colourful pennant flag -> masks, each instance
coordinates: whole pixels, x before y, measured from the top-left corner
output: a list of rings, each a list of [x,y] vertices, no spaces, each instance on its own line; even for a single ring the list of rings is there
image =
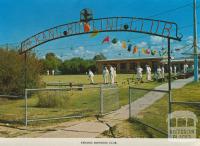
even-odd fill
[[[84,32],[89,32],[90,30],[90,25],[87,23],[85,23],[84,26]]]
[[[157,54],[157,51],[155,50],[151,50],[151,55],[153,55],[153,56]]]
[[[150,49],[146,49],[146,54],[148,54],[148,56],[151,52],[151,50]]]
[[[90,36],[90,37],[94,37],[98,35],[99,31],[98,33],[98,30],[95,29],[91,35]]]
[[[118,41],[115,37],[112,41],[113,44],[116,44]]]
[[[126,49],[127,46],[125,41],[122,41],[122,48]]]
[[[134,46],[133,53],[134,54],[135,54],[139,51],[138,50],[137,46]]]
[[[108,35],[107,37],[103,39],[102,43],[109,43],[110,41],[110,37]]]
[[[162,56],[166,55],[167,53],[166,49],[165,52],[164,50]]]
[[[130,52],[132,48],[132,44],[129,44],[128,47],[128,51]]]
[[[162,56],[162,52],[160,50],[159,52],[159,56]]]
[[[146,54],[146,51],[143,47],[142,50],[142,54]]]

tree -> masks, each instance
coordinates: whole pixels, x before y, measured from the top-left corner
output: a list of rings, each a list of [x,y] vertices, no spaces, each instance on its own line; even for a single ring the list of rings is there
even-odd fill
[[[106,58],[103,53],[101,53],[96,55],[95,55],[93,59],[93,60],[97,61],[95,60],[105,60]]]
[[[44,71],[49,70],[58,70],[60,67],[62,63],[62,60],[57,57],[54,53],[47,53],[45,57],[46,58],[40,61],[43,62],[43,67]]]
[[[24,77],[25,66],[24,61],[24,57],[23,55],[19,55],[17,52],[0,49],[0,93],[3,94],[23,94],[24,92],[24,86],[25,82]],[[34,54],[27,54],[27,88],[31,88],[38,87],[40,84],[40,73],[41,65],[38,60]]]
[[[62,64],[60,68],[60,69],[63,75],[64,74],[82,74],[88,71],[88,69],[92,69],[94,71],[96,70],[95,63],[95,61],[93,60],[85,60],[79,57],[74,57],[76,58],[73,58],[69,60],[65,60]]]

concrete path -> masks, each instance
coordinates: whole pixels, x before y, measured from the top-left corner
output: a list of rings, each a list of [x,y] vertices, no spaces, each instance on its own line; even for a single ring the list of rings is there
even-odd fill
[[[49,132],[41,134],[39,137],[52,138],[58,137],[61,138],[94,138],[101,134],[103,132],[109,129],[108,126],[107,127],[105,123],[102,123],[96,120],[97,121],[83,122],[79,123],[75,125],[60,129],[56,131]],[[153,92],[151,91],[146,94],[142,97],[132,103],[132,115],[136,115],[141,111],[150,106],[158,100],[162,98],[163,97],[165,93],[157,92]],[[121,120],[125,120],[129,118],[129,107],[130,106],[126,105],[111,114],[105,116],[100,120],[102,120],[112,126],[113,126],[121,122]],[[184,79],[176,80],[172,83],[172,87],[173,89],[177,89],[181,88],[185,85],[193,80],[193,78],[187,78],[189,79]],[[167,90],[168,88],[168,84],[166,83],[155,88],[155,89],[160,90]]]

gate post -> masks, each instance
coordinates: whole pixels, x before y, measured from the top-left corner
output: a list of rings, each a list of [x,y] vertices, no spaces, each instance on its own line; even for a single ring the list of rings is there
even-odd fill
[[[103,103],[103,88],[101,84],[100,89],[100,114],[102,115],[104,111],[103,108],[104,108]]]
[[[28,92],[26,88],[25,91],[25,126],[29,125],[28,124],[28,110],[27,107],[28,109],[27,100],[27,95],[28,97],[27,92]]]
[[[168,95],[169,93],[168,98],[168,138],[171,138],[170,129],[171,131],[171,119],[170,121],[171,117],[170,119],[171,115],[171,103],[172,99],[171,94],[171,70],[170,72],[171,66],[171,53],[170,42],[170,38],[168,38],[167,42],[168,40],[168,93],[169,91]]]
[[[131,90],[129,85],[129,119],[131,119]]]

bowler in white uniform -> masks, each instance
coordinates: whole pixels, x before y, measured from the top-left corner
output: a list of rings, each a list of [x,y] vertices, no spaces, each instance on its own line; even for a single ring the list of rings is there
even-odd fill
[[[110,67],[110,74],[111,84],[114,84],[114,69],[111,65]]]
[[[88,76],[90,80],[90,83],[93,84],[94,84],[94,78],[93,80],[94,76],[94,75],[92,71],[90,70],[89,69]]]
[[[143,69],[139,66],[138,65],[137,72],[137,80],[140,81],[142,80],[142,73]]]
[[[116,67],[114,67],[114,82],[116,82],[117,72],[116,71]]]
[[[177,73],[177,69],[175,64],[174,66],[174,74],[176,77]]]
[[[161,74],[162,71],[160,67],[158,67],[157,70],[157,79],[161,79],[162,77],[162,72]]]
[[[151,81],[152,80],[151,77],[151,68],[148,64],[146,67],[146,69],[147,81]]]
[[[108,78],[109,72],[106,66],[105,68],[104,66],[103,70],[103,74],[104,84],[107,84],[108,82]]]
[[[162,66],[161,71],[161,78],[164,79],[165,79],[165,70],[164,66]]]
[[[188,63],[187,65],[185,62],[184,67],[183,73],[187,73],[188,69]]]

